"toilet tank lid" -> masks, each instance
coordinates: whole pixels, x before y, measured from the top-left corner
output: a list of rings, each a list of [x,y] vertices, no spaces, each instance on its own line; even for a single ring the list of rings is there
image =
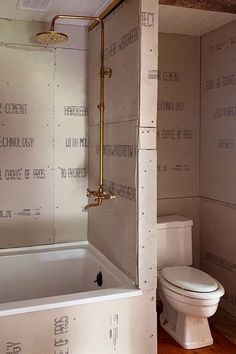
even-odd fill
[[[162,216],[157,218],[157,229],[161,230],[162,229],[178,228],[183,227],[189,227],[193,225],[193,221],[184,217],[177,215],[170,215],[168,216]]]
[[[206,292],[210,292],[214,291],[218,289],[218,284],[216,280],[206,273],[198,269],[192,267],[186,266],[178,266],[176,267],[167,267],[162,269],[161,273],[162,277],[172,284],[176,286],[185,290],[202,293]]]

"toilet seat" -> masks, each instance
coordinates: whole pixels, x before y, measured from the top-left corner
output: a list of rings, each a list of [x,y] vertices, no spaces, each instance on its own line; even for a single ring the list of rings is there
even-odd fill
[[[185,290],[197,292],[211,292],[217,290],[218,286],[216,280],[206,273],[198,269],[192,267],[186,266],[179,266],[175,267],[168,267],[164,268],[161,272],[163,278],[172,284]]]
[[[174,293],[187,297],[201,300],[206,299],[204,300],[209,300],[219,298],[224,295],[224,289],[222,285],[219,282],[212,278],[217,285],[217,286],[216,290],[205,292],[187,290],[173,284],[166,279],[164,278],[163,274],[167,273],[163,270],[167,269],[165,268],[160,272],[160,276],[159,278],[161,285],[165,287]],[[169,272],[173,269],[174,272],[174,268],[178,268],[176,267],[167,267],[170,269]]]

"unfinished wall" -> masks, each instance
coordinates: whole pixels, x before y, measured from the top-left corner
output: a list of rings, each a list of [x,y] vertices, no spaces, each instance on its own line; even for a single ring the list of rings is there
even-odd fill
[[[202,108],[201,131],[201,170],[200,187],[201,197],[200,208],[201,242],[201,264],[202,268],[222,283],[225,289],[226,293],[221,302],[222,307],[236,317],[236,256],[235,252],[236,246],[236,186],[235,151],[236,117],[235,94],[236,77],[235,73],[236,51],[236,23],[234,22],[204,36],[202,40]]]
[[[144,290],[156,289],[157,285],[157,235],[156,231],[157,215],[157,202],[156,198],[157,192],[157,172],[156,168],[157,162],[156,136],[157,128],[157,99],[158,83],[157,79],[158,57],[158,2],[155,0],[142,0],[140,3],[141,22],[140,35],[140,86],[139,111],[138,158],[137,164],[138,182],[138,279],[139,287]]]
[[[89,240],[116,265],[135,281],[137,277],[137,188],[136,175],[137,143],[137,124],[139,115],[138,99],[139,95],[139,4],[136,0],[128,0],[123,3],[105,19],[105,67],[112,67],[113,73],[111,79],[105,78],[105,169],[104,174],[106,190],[116,195],[116,201],[106,201],[98,208],[89,209]],[[89,35],[89,188],[98,190],[99,129],[98,125],[99,113],[97,107],[99,100],[99,83],[98,79],[99,63],[100,31],[96,27]]]
[[[51,354],[125,354],[156,354],[157,347],[156,338],[156,328],[155,303],[155,290],[140,296],[130,297],[121,299],[96,302],[44,311],[7,316],[0,317],[0,353]]]
[[[86,32],[82,27],[68,26],[57,26],[68,33],[72,39],[61,48],[44,47],[35,42],[33,37],[38,32],[46,29],[49,25],[34,22],[12,21],[0,19],[0,60],[1,70],[0,93],[0,125],[1,129],[0,144],[0,193],[1,197],[0,206],[0,247],[6,247],[43,244],[73,240],[87,239],[87,214],[81,211],[86,202],[87,167],[86,156],[87,152],[86,61],[87,56],[86,41]]]
[[[115,264],[143,289],[152,289],[156,287],[156,237],[155,233],[156,217],[156,114],[157,88],[157,2],[153,0],[146,1],[126,0],[105,19],[105,49],[106,67],[111,67],[113,71],[113,76],[105,81],[105,186],[106,190],[116,195],[116,201],[105,201],[101,207],[89,210],[89,240]],[[89,185],[91,189],[98,188],[98,131],[98,85],[99,59],[96,55],[99,49],[99,31],[97,27],[89,34]]]
[[[159,67],[158,78],[159,82],[158,113],[158,215],[179,214],[192,219],[194,223],[193,230],[193,251],[194,265],[199,267],[199,152],[200,97],[200,39],[196,37],[181,35],[159,33]]]

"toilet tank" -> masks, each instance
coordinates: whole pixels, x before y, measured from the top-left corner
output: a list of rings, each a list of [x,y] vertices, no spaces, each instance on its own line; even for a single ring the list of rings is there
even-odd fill
[[[157,266],[159,270],[165,267],[169,266],[173,266],[192,265],[192,229],[193,221],[178,215],[172,215],[166,216],[158,217],[157,228]]]

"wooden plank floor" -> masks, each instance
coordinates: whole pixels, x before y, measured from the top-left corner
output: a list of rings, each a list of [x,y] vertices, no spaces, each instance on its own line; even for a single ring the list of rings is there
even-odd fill
[[[158,354],[236,354],[236,346],[225,337],[221,333],[214,329],[212,329],[212,335],[215,343],[211,346],[199,349],[187,350],[183,348],[170,337],[168,333],[159,326],[158,329]]]
[[[209,320],[210,326],[215,328],[232,342],[236,345],[236,318],[232,317],[230,314],[219,308],[215,315],[211,318]]]

